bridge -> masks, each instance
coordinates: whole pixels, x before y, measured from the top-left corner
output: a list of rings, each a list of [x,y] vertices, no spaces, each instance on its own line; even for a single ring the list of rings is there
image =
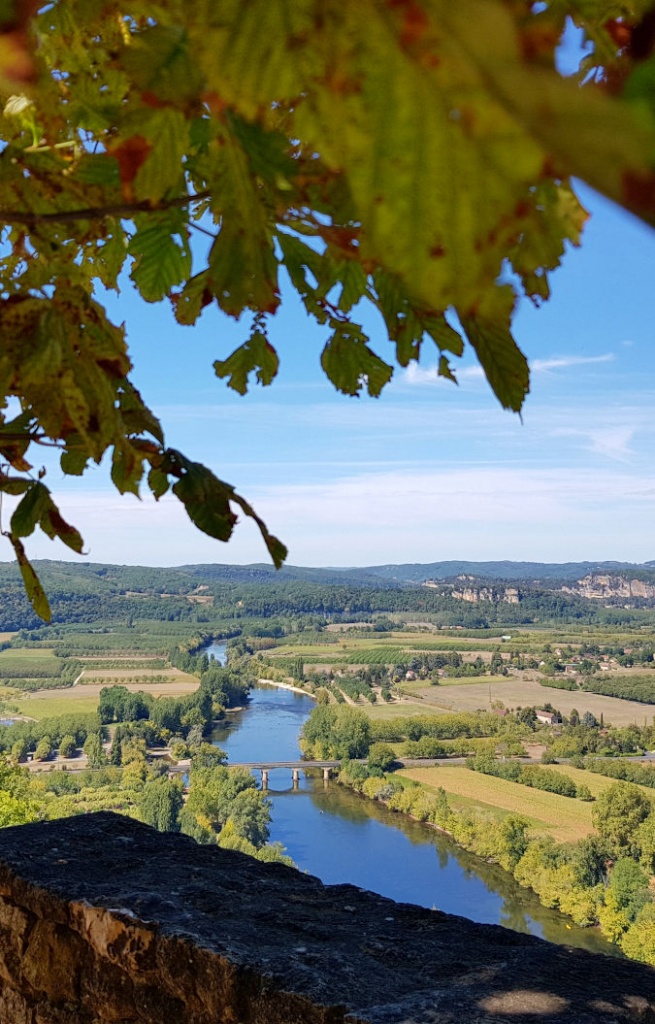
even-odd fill
[[[261,777],[262,789],[268,789],[268,774],[270,770],[282,768],[291,769],[294,789],[298,786],[300,770],[304,770],[312,768],[322,769],[324,782],[328,782],[332,770],[339,768],[342,763],[338,760],[298,760],[294,761],[230,762],[228,766],[261,771]]]

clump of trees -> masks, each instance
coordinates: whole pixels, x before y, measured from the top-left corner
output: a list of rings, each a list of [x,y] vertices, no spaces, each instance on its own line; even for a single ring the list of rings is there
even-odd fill
[[[279,844],[268,844],[271,800],[257,788],[254,777],[245,769],[209,763],[206,754],[193,759],[189,779],[189,795],[179,816],[179,828],[200,843],[216,843],[223,848],[237,850],[267,861],[280,861],[291,865],[291,859],[285,857]]]
[[[499,761],[491,757],[484,757],[478,756],[467,759],[467,767],[472,770],[497,777],[529,787],[538,789],[564,796],[574,798],[578,795],[578,787],[568,776],[555,770],[531,765],[523,765],[516,761]],[[587,799],[588,787],[585,787],[585,799]]]
[[[368,755],[372,733],[370,720],[363,712],[351,706],[343,704],[328,704],[315,707],[303,726],[300,737],[300,747],[304,755],[310,759],[364,758]]]

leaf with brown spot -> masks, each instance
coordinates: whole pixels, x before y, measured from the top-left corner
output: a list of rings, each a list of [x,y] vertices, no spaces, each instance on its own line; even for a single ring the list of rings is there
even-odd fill
[[[111,149],[111,154],[118,162],[122,193],[125,200],[130,203],[134,198],[133,182],[140,169],[147,159],[152,149],[152,144],[142,136],[134,136],[125,140]]]

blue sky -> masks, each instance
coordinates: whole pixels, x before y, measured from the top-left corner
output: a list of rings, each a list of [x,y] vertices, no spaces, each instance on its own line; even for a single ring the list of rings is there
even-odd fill
[[[525,302],[515,320],[515,336],[532,364],[532,388],[521,419],[501,409],[472,358],[466,355],[458,372],[459,388],[436,377],[429,350],[422,365],[399,369],[379,400],[339,396],[323,375],[318,359],[326,336],[308,320],[297,303],[285,303],[269,332],[282,360],[280,375],[269,389],[254,385],[243,399],[213,375],[212,360],[224,357],[245,338],[248,329],[208,309],[195,329],[176,326],[169,304],[146,305],[126,287],[109,305],[114,320],[125,320],[136,370],[135,382],[165,426],[168,443],[212,468],[244,494],[288,546],[292,565],[353,565],[460,558],[559,561],[591,559],[655,559],[655,478],[653,434],[655,299],[655,233],[581,186],[581,198],[592,214],[580,249],[568,251],[563,268],[550,278],[554,297],[538,311]],[[241,522],[228,546],[197,533],[174,498],[155,502],[115,494],[104,468],[90,470],[81,481],[65,481],[55,466],[47,475],[65,516],[82,530],[90,561],[153,565],[264,561],[268,558],[255,527]],[[63,545],[32,537],[27,551],[35,557],[71,557]],[[374,348],[383,356],[391,353],[380,324],[369,319]]]

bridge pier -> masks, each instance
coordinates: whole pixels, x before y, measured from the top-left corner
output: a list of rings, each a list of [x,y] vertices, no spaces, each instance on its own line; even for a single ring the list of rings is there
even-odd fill
[[[268,790],[270,771],[284,768],[292,771],[293,790],[299,789],[299,783],[300,771],[311,769],[322,769],[324,787],[328,786],[331,772],[339,769],[341,762],[336,760],[306,760],[243,762],[231,763],[230,767],[245,768],[252,771],[259,771],[261,775],[261,790]],[[177,771],[182,770],[181,766],[177,766]]]

